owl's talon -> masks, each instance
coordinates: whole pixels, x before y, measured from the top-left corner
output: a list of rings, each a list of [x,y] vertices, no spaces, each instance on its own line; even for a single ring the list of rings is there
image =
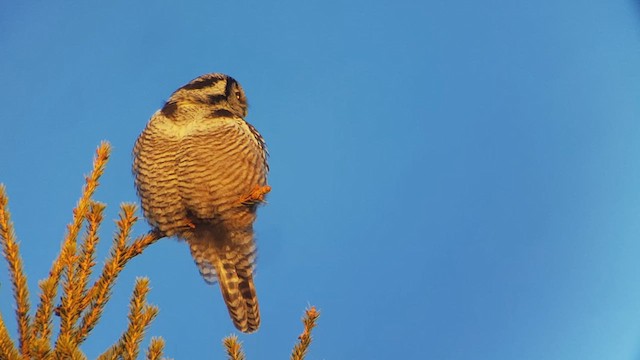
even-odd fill
[[[239,202],[242,204],[250,204],[261,203],[265,201],[265,195],[271,191],[271,187],[268,185],[262,186],[256,185],[252,191],[247,195],[241,198]]]
[[[188,220],[184,220],[184,224],[183,222],[182,227],[186,227],[191,229],[195,229],[196,227],[196,225],[194,223],[187,219]]]

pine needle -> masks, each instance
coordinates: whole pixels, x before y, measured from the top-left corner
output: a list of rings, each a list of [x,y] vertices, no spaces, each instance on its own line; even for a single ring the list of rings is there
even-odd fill
[[[130,235],[131,228],[137,219],[134,214],[135,212],[135,206],[130,204],[123,204],[121,207],[120,218],[117,222],[117,233],[114,239],[110,255],[105,264],[101,275],[89,291],[85,299],[89,303],[89,307],[82,318],[80,327],[75,334],[76,340],[79,344],[84,341],[99,319],[105,306],[111,295],[112,288],[117,278],[128,260],[125,255],[127,249],[126,242]]]
[[[146,278],[137,278],[133,294],[131,300],[128,318],[129,324],[127,329],[116,344],[115,344],[97,359],[102,360],[121,358],[125,360],[133,360],[137,359],[141,342],[147,329],[151,322],[157,315],[158,311],[157,307],[146,304],[146,297],[149,291],[149,280]],[[157,339],[150,345],[155,347],[154,354],[161,356],[162,350],[165,342],[158,343]],[[158,354],[158,346],[160,346]]]
[[[51,347],[50,343],[45,341],[45,339],[41,338],[33,338],[31,346],[31,359],[49,359],[51,352]]]
[[[72,222],[68,226],[67,234],[63,241],[60,254],[53,264],[48,278],[40,282],[40,303],[36,312],[35,321],[33,328],[33,333],[34,337],[41,335],[48,344],[51,334],[51,323],[54,304],[61,275],[70,258],[75,255],[75,246],[78,234],[82,226],[91,198],[99,184],[99,180],[103,173],[110,154],[110,145],[106,142],[102,142],[96,151],[96,155],[90,175],[86,177],[84,186],[81,197],[73,211],[73,217]]]
[[[238,340],[236,335],[231,335],[223,339],[223,343],[228,355],[228,360],[245,360],[245,355],[242,349],[241,344]]]
[[[147,360],[161,360],[163,353],[165,343],[163,339],[158,337],[153,337],[147,350],[146,355]]]
[[[15,234],[8,207],[8,199],[4,185],[0,185],[0,239],[4,256],[7,261],[16,303],[16,315],[18,323],[19,345],[22,355],[28,357],[29,353],[31,336],[30,330],[31,322],[29,314],[30,306],[26,275],[24,273],[22,261],[19,252],[19,246],[16,240]]]
[[[122,348],[119,343],[117,343],[108,349],[103,353],[96,358],[96,360],[118,360],[122,359]]]
[[[0,359],[15,360],[20,359],[20,356],[9,334],[3,319],[0,314]]]
[[[77,262],[75,278],[77,282],[77,286],[75,287],[73,297],[77,302],[77,310],[74,314],[73,324],[77,321],[80,313],[86,309],[88,302],[79,300],[87,298],[87,284],[95,263],[95,252],[99,239],[97,232],[99,227],[102,222],[105,205],[96,202],[92,202],[86,217],[87,219],[87,231],[82,246],[81,253]]]
[[[135,214],[136,210],[136,206],[132,204],[122,204],[121,209],[120,218],[117,222],[118,231],[114,240],[110,255],[105,264],[101,275],[98,279],[88,291],[85,297],[85,303],[81,305],[82,309],[88,308],[82,318],[80,327],[76,331],[75,335],[79,344],[84,341],[99,319],[106,303],[109,299],[113,285],[122,270],[129,260],[142,253],[144,249],[155,242],[162,237],[159,233],[153,231],[149,233],[136,238],[130,246],[126,246],[130,236],[130,232],[133,225],[137,220]]]
[[[139,350],[139,345],[143,338],[146,330],[150,323],[157,315],[158,311],[157,307],[146,304],[146,298],[149,291],[149,280],[146,278],[137,278],[134,292],[130,303],[129,324],[127,331],[124,333],[121,341],[124,349],[124,359],[136,360]]]
[[[291,360],[303,360],[307,352],[312,340],[311,333],[312,329],[316,326],[316,322],[320,314],[316,309],[316,308],[312,306],[306,310],[305,316],[302,320],[304,325],[304,329],[302,334],[298,337],[299,341],[294,348],[291,356]]]
[[[55,352],[54,359],[84,360],[88,359],[80,350],[75,342],[75,339],[69,334],[60,334],[56,342],[55,348]]]

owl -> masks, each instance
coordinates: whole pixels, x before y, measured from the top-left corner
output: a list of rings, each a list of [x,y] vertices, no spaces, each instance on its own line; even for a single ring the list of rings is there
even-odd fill
[[[255,128],[245,120],[248,106],[245,94],[239,83],[231,77],[223,74],[214,73],[200,76],[175,91],[161,109],[154,113],[147,125],[136,141],[133,152],[133,170],[136,186],[145,218],[155,230],[168,237],[174,236],[187,242],[200,274],[209,285],[218,282],[230,316],[236,328],[245,333],[255,332],[261,323],[253,276],[256,251],[253,226],[258,205],[264,202],[265,196],[271,189],[267,184],[268,163],[265,141]]]

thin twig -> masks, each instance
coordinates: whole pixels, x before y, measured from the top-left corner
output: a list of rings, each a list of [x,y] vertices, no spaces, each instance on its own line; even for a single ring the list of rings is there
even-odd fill
[[[127,252],[126,258],[129,259],[141,254],[146,248],[154,243],[164,237],[161,233],[155,230],[150,231],[150,232],[135,239],[132,244],[128,247]]]

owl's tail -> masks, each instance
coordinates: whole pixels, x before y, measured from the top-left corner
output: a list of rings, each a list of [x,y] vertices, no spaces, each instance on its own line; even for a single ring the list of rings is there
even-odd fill
[[[260,324],[260,318],[258,302],[252,275],[251,264],[243,261],[236,262],[236,259],[231,259],[227,258],[216,261],[215,266],[219,281],[221,291],[234,325],[239,330],[246,333],[251,333],[256,331]]]
[[[207,283],[213,283],[217,280],[220,286],[221,292],[231,318],[236,328],[241,331],[247,333],[255,332],[260,324],[260,315],[256,292],[253,279],[253,263],[255,255],[255,247],[252,240],[249,244],[229,247],[225,246],[221,248],[213,245],[209,242],[198,242],[190,244],[191,251],[201,274]]]

